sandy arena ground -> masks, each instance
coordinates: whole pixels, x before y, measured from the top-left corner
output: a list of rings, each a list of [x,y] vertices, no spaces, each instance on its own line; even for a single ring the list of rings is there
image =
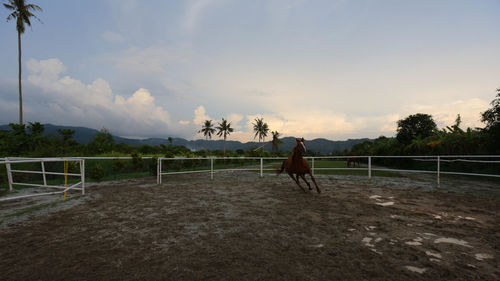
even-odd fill
[[[434,190],[434,182],[403,178],[373,178],[346,176],[318,176],[317,180],[324,193],[302,192],[285,174],[277,178],[269,175],[261,179],[254,172],[218,173],[212,182],[206,174],[165,177],[163,186],[157,186],[153,178],[104,183],[88,187],[86,196],[48,205],[47,200],[60,200],[61,196],[0,202],[0,279],[9,280],[334,280],[500,280],[500,199],[488,199],[488,194],[479,197]],[[449,181],[448,185],[460,190],[478,186],[496,193],[500,187],[472,181],[465,182]],[[18,212],[41,202],[45,207],[23,215]],[[440,189],[446,189],[444,182]]]

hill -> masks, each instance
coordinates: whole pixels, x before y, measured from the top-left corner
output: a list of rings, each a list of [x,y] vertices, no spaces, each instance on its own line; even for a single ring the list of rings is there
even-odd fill
[[[311,140],[305,140],[309,150],[325,154],[340,151],[348,150],[354,145],[370,139],[365,138],[361,139],[349,139],[345,141],[333,141],[322,138]],[[94,129],[84,127],[62,126],[48,124],[44,124],[44,135],[48,136],[51,135],[58,136],[57,129],[70,129],[75,131],[74,140],[82,144],[88,144],[91,140],[99,131]],[[192,140],[187,140],[183,138],[172,138],[172,145],[182,145],[192,150],[222,150],[224,146],[223,140],[206,140],[202,139]],[[160,138],[135,139],[125,138],[113,135],[115,143],[124,143],[130,145],[149,145],[156,146],[162,144],[169,145],[168,139]],[[270,140],[264,143],[254,142],[249,142],[243,143],[238,141],[226,140],[226,149],[234,151],[238,149],[246,150],[264,145],[264,150],[271,151],[271,146]],[[285,137],[281,139],[283,143],[278,147],[283,151],[291,151],[296,144],[294,137]],[[0,125],[0,130],[10,130],[9,125]]]

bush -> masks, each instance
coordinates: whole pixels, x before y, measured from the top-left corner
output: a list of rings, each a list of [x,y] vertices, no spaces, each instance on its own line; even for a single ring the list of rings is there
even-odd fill
[[[132,163],[134,170],[139,171],[141,171],[143,167],[143,161],[142,156],[137,153],[138,152],[134,152],[131,154],[132,158]]]
[[[151,175],[156,176],[157,174],[158,161],[158,157],[152,157],[151,161],[150,159],[149,170]]]
[[[100,182],[104,176],[104,171],[101,165],[99,164],[97,164],[90,169],[89,177],[92,179],[98,181],[96,182]]]
[[[116,173],[120,173],[124,169],[125,165],[124,161],[120,159],[114,159],[112,166],[114,172]]]

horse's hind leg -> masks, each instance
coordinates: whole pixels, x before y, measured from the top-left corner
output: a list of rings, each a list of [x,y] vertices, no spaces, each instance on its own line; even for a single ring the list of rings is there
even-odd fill
[[[305,175],[306,174],[300,174],[300,176],[308,186],[309,190],[312,190],[310,183],[306,180]],[[297,176],[298,178],[298,175]]]
[[[321,191],[315,180],[315,179],[312,173],[309,173],[313,182],[314,183],[318,193],[321,193]]]
[[[297,179],[294,178],[292,173],[288,173],[289,175],[296,183],[305,193],[306,191],[300,184],[298,180],[298,176],[297,174]]]

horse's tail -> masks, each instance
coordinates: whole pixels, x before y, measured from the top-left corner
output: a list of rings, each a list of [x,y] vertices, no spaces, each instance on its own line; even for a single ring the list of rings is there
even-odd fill
[[[281,164],[281,168],[276,169],[276,175],[279,176],[284,169],[285,167],[285,161],[287,160],[283,161],[282,166]]]

